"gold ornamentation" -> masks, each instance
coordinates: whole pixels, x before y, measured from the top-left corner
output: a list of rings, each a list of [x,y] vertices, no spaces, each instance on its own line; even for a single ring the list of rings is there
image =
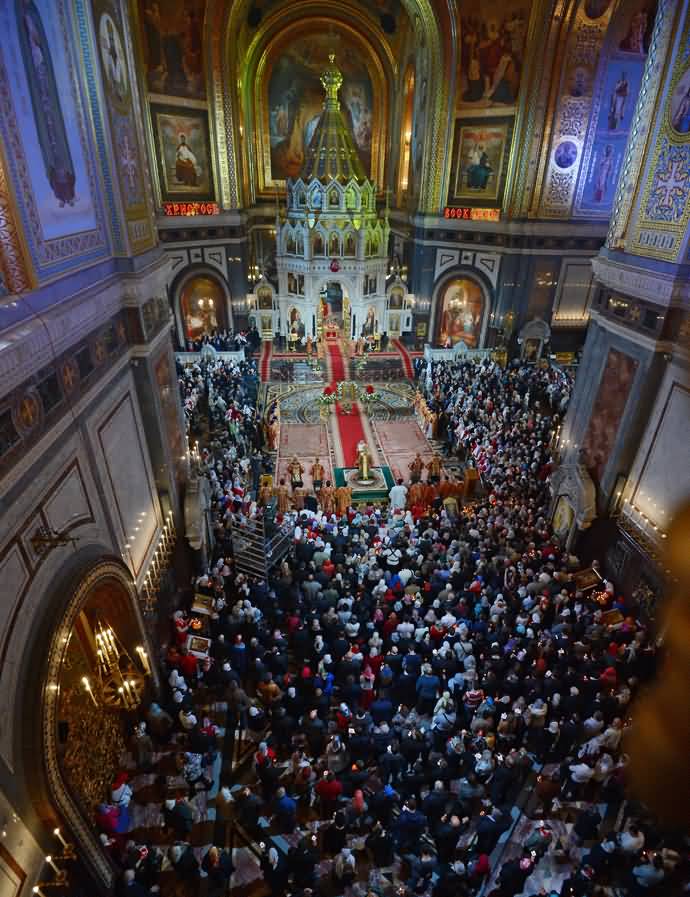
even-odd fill
[[[11,293],[18,293],[27,291],[32,288],[32,280],[25,259],[22,243],[16,221],[14,204],[11,197],[10,188],[6,174],[4,158],[0,146],[0,273],[7,289]]]
[[[680,261],[677,256],[685,243],[684,237],[690,221],[690,186],[688,181],[689,135],[680,134],[673,129],[669,121],[671,99],[680,80],[688,69],[687,57],[679,51],[674,61],[673,73],[670,85],[663,100],[662,120],[655,148],[649,161],[633,237],[630,243],[630,251],[643,256],[669,261]],[[665,41],[659,49],[655,48],[655,67],[661,71],[666,71],[660,60],[662,50],[668,55],[671,47],[669,30],[672,34],[677,33],[679,24],[675,20],[676,5],[669,3],[666,30],[661,32],[660,42]],[[690,13],[686,13],[683,34],[678,46],[686,48],[690,35]],[[651,207],[667,212],[669,220],[649,217],[647,210]],[[675,216],[673,205],[679,199],[684,207],[681,216]],[[644,75],[651,66],[652,47]],[[649,116],[650,122],[653,113],[659,109],[655,102]],[[656,19],[657,25],[662,12],[661,8]],[[655,198],[661,192],[663,199]],[[613,227],[608,233],[610,241]]]
[[[640,90],[616,192],[606,244],[609,249],[624,249],[630,214],[637,192],[636,187],[639,181],[641,164],[647,149],[648,136],[651,132],[651,122],[657,107],[657,100],[665,69],[658,60],[667,56],[674,25],[675,0],[660,0]]]
[[[21,398],[16,408],[15,415],[15,420],[19,430],[24,433],[31,431],[38,423],[40,418],[41,408],[39,399],[30,392],[26,392]]]

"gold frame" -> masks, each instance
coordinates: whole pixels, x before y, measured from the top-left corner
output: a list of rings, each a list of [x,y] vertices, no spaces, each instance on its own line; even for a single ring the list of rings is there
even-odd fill
[[[264,46],[253,79],[254,86],[250,112],[254,120],[254,146],[257,169],[256,174],[257,197],[274,196],[276,191],[286,190],[286,181],[266,178],[271,166],[268,112],[268,87],[269,63],[273,61],[282,47],[298,36],[313,30],[314,25],[322,27],[325,34],[331,22],[321,16],[293,22],[278,34],[273,36]],[[367,173],[379,190],[383,190],[385,153],[382,147],[382,121],[387,121],[388,109],[388,100],[385,88],[386,78],[380,58],[367,38],[350,25],[340,21],[338,25],[355,44],[359,44],[365,51],[363,61],[371,80],[373,96],[373,116],[374,124],[372,136],[371,171]],[[248,55],[252,53],[253,46],[248,50]]]

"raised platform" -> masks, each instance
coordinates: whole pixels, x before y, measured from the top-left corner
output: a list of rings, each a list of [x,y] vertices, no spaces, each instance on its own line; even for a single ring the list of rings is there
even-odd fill
[[[352,498],[353,504],[360,502],[379,502],[388,500],[388,492],[396,484],[389,466],[371,467],[371,474],[372,482],[364,484],[357,481],[359,468],[334,467],[334,477],[336,487],[346,485],[352,489]]]

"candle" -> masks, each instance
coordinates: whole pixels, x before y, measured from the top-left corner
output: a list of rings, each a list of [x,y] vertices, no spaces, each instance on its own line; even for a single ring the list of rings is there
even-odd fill
[[[46,896],[43,891],[42,892],[38,886],[34,886],[32,890],[33,895],[34,894],[38,896],[36,897],[46,897]]]
[[[148,660],[147,653],[142,646],[137,646],[136,651],[140,658],[145,675],[150,675],[150,665]]]
[[[55,874],[58,878],[62,876],[62,872],[53,861],[52,856],[48,855],[45,858],[46,863],[52,868]]]
[[[94,706],[98,706],[98,703],[92,691],[90,683],[87,676],[82,677],[82,682],[94,705]],[[64,847],[65,845],[59,833],[59,828],[54,833],[59,837]]]
[[[61,834],[60,828],[54,828],[53,833],[59,840],[63,848],[66,849],[68,848],[68,844],[64,838]]]

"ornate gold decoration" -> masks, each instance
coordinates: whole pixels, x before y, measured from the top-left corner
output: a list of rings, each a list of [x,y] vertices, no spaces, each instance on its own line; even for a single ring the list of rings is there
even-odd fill
[[[558,140],[565,137],[577,147],[577,160],[581,161],[582,154],[593,102],[593,94],[577,98],[569,97],[565,91],[565,77],[562,73],[560,81],[560,90],[556,109],[553,115],[554,126],[550,138],[542,143],[540,169],[545,172],[541,186],[539,214],[546,218],[560,218],[569,216],[573,202],[578,166],[574,165],[568,170],[560,170],[553,157],[553,152]],[[582,3],[577,11],[572,29],[568,36],[563,67],[582,66],[595,72],[612,13],[611,5],[595,23],[587,17]]]
[[[66,392],[71,393],[75,387],[79,379],[79,372],[77,362],[72,358],[67,359],[61,364],[60,369],[61,379]]]
[[[685,54],[678,52],[674,61],[672,78],[663,101],[661,112],[662,120],[654,150],[648,162],[642,197],[638,205],[638,215],[629,250],[642,256],[671,261],[676,261],[685,244],[685,236],[690,220],[690,185],[688,181],[688,164],[690,159],[689,136],[678,134],[671,126],[669,120],[669,109],[672,96],[679,81],[688,68],[688,60]],[[647,213],[654,191],[659,189],[665,190],[668,202],[664,210],[672,208],[672,196],[684,194],[682,215],[676,221],[669,221],[656,217],[650,217]],[[686,48],[690,33],[690,13],[686,12],[682,36],[678,46]],[[671,5],[669,16],[672,34],[677,34],[680,24],[674,15],[675,7]],[[658,176],[663,154],[665,154],[666,168],[663,181]],[[667,66],[662,66],[657,54],[654,62],[666,73]],[[652,65],[648,57],[647,68]],[[668,54],[671,41],[666,48]]]
[[[17,225],[16,213],[6,173],[4,156],[0,145],[0,273],[7,289],[11,293],[18,293],[30,290],[33,286],[32,279],[26,260],[23,243]]]
[[[68,653],[70,638],[76,619],[93,588],[102,580],[113,579],[120,583],[130,598],[131,613],[143,637],[144,629],[138,604],[129,573],[123,565],[114,561],[102,561],[94,566],[83,578],[74,592],[53,634],[48,651],[47,667],[43,672],[45,679],[43,691],[42,712],[43,753],[49,791],[57,811],[65,821],[75,837],[80,858],[85,862],[91,872],[106,888],[110,888],[114,882],[113,867],[103,853],[91,820],[84,809],[66,785],[58,755],[57,726],[60,709],[60,693],[58,684],[63,663]],[[98,726],[94,725],[89,731],[92,736],[98,736]],[[89,701],[88,696],[84,692],[84,702]]]
[[[653,118],[657,110],[657,101],[666,68],[658,61],[666,58],[672,37],[676,5],[675,0],[660,0],[640,90],[615,196],[606,244],[609,249],[624,249],[631,210],[636,196],[642,162],[645,155]]]
[[[14,418],[18,429],[23,433],[27,433],[34,429],[38,424],[41,416],[41,404],[39,399],[33,392],[29,391],[22,395],[14,409]]]

